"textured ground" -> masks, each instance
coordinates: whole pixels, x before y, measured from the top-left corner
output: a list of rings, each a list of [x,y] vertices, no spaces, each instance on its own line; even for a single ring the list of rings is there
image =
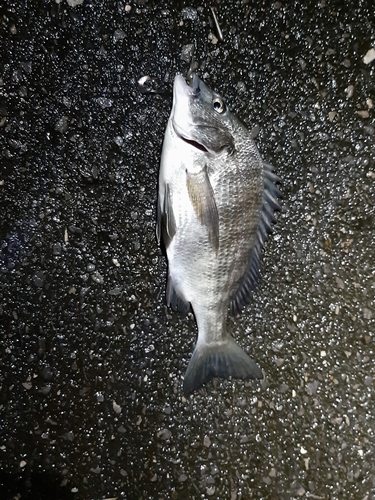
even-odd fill
[[[375,44],[373,2],[284,2],[234,1],[214,2],[224,37],[219,41],[208,2],[91,2],[73,7],[64,0],[39,2],[7,0],[1,5],[0,215],[0,498],[43,499],[270,499],[373,500],[375,496],[375,332],[375,123],[375,65],[364,58]],[[164,309],[165,264],[154,234],[157,176],[163,133],[171,106],[171,95],[142,94],[136,84],[141,76],[152,75],[155,85],[170,90],[174,75],[187,69],[183,47],[193,43],[201,74],[209,85],[223,93],[239,117],[252,128],[263,157],[275,166],[282,180],[283,204],[278,223],[264,253],[261,284],[251,305],[230,324],[234,336],[266,372],[262,383],[223,381],[213,382],[187,402],[182,395],[182,377],[195,342],[195,321]]]

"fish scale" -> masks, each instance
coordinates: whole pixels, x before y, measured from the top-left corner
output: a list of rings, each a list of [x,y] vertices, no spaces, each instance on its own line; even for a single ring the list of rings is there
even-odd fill
[[[261,248],[274,221],[273,213],[278,207],[278,190],[275,184],[278,180],[268,163],[264,165],[248,130],[228,109],[223,98],[211,90],[195,74],[192,86],[187,84],[181,75],[177,75],[174,84],[172,111],[165,131],[159,178],[157,237],[164,242],[168,260],[167,304],[186,313],[192,307],[198,327],[198,339],[184,378],[184,391],[187,396],[215,377],[251,379],[262,378],[262,371],[234,340],[227,330],[228,312],[238,313],[248,301],[257,281]]]

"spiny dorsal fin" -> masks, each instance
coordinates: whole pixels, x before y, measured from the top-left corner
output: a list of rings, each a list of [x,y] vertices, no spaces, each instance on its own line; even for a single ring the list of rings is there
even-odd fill
[[[209,179],[206,165],[199,173],[190,173],[186,170],[187,177],[186,181],[189,195],[192,204],[197,217],[201,224],[207,228],[209,237],[209,241],[216,253],[218,252],[219,244],[219,218],[213,190]]]
[[[264,179],[264,185],[263,204],[255,242],[248,266],[241,280],[235,295],[232,297],[230,305],[232,314],[236,314],[240,312],[245,305],[249,303],[251,294],[255,289],[259,279],[259,270],[262,248],[273,228],[273,224],[276,220],[274,214],[275,211],[280,209],[278,199],[281,195],[280,191],[276,185],[281,180],[273,173],[273,167],[267,163],[263,163]]]

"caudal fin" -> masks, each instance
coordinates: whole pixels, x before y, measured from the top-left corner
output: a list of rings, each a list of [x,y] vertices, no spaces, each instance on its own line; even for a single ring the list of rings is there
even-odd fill
[[[185,375],[183,385],[185,395],[187,396],[215,377],[226,378],[232,377],[242,379],[262,379],[263,375],[261,370],[258,366],[238,345],[232,337],[228,337],[224,342],[210,343],[197,343]]]

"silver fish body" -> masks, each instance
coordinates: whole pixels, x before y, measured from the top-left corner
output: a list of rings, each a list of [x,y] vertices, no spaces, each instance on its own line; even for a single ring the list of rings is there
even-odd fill
[[[272,172],[272,167],[263,163],[255,144],[246,128],[228,109],[223,98],[211,90],[195,74],[192,86],[187,85],[183,77],[177,74],[174,84],[172,111],[165,131],[159,178],[157,235],[159,240],[163,239],[168,260],[167,302],[172,308],[187,311],[192,307],[198,325],[198,339],[184,378],[184,391],[187,396],[214,377],[230,378],[262,378],[262,371],[237,344],[227,330],[228,311],[239,312],[248,301],[258,279],[259,261],[263,244],[274,221],[274,210],[278,208],[276,183],[278,179]]]

